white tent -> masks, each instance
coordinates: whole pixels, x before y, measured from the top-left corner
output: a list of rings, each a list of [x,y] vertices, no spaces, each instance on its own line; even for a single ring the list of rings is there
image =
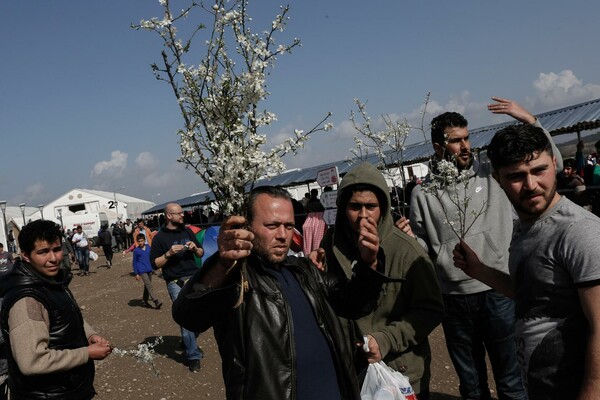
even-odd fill
[[[38,208],[32,207],[25,207],[22,213],[20,206],[7,206],[4,214],[6,218],[6,221],[4,221],[2,213],[0,213],[0,241],[4,246],[4,250],[8,251],[8,242],[6,234],[8,232],[12,230],[15,238],[18,236],[18,233],[23,225],[23,213],[25,216],[25,223],[31,219],[30,215],[39,210]],[[6,229],[6,233],[5,231],[4,226]]]
[[[41,211],[39,209],[29,217],[33,220],[43,218],[48,220],[52,220],[60,223],[60,218],[66,219],[75,215],[102,213],[106,214],[109,224],[119,220],[123,221],[129,218],[133,220],[141,217],[142,212],[150,208],[155,204],[152,202],[115,192],[110,192],[86,189],[73,189],[51,202],[44,205]]]

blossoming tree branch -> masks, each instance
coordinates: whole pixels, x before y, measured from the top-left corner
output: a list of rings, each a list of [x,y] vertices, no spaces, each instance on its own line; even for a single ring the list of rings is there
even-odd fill
[[[459,170],[454,159],[455,155],[450,155],[450,160],[446,159],[436,160],[431,170],[431,179],[422,185],[424,192],[439,199],[444,217],[444,221],[452,230],[459,239],[464,239],[472,226],[480,216],[484,213],[487,206],[487,201],[483,201],[479,207],[472,208],[473,195],[470,195],[468,190],[470,182],[469,170]],[[455,209],[454,214],[444,206],[443,197],[447,197]]]
[[[366,103],[354,98],[357,111],[352,110],[350,114],[350,122],[357,133],[354,137],[355,147],[349,150],[356,160],[368,161],[375,157],[377,162],[376,166],[380,169],[386,178],[391,182],[396,198],[406,203],[404,197],[404,191],[402,191],[402,199],[398,190],[398,185],[403,187],[407,184],[404,169],[405,161],[404,157],[405,143],[410,133],[414,131],[420,132],[427,142],[424,126],[424,118],[430,97],[428,92],[421,113],[421,127],[413,126],[405,119],[394,118],[388,114],[382,114],[379,121],[373,122],[366,109]],[[381,129],[375,128],[382,125]]]
[[[281,143],[266,149],[267,137],[262,130],[277,120],[275,114],[258,106],[271,94],[266,89],[266,77],[274,65],[278,55],[289,53],[301,43],[296,37],[287,44],[277,42],[276,37],[286,29],[289,7],[282,7],[268,28],[260,33],[251,31],[252,19],[247,13],[248,1],[234,0],[218,0],[210,4],[193,2],[186,8],[174,14],[170,0],[158,0],[164,11],[164,17],[141,21],[135,28],[156,32],[163,40],[162,63],[151,65],[156,78],[169,84],[179,105],[184,124],[178,132],[181,155],[178,161],[195,171],[211,189],[221,210],[226,214],[243,214],[244,193],[252,188],[257,180],[279,174],[286,168],[281,158],[288,154],[294,154],[303,147],[311,134],[332,127],[327,122],[331,112],[312,128],[306,131],[296,129],[291,136]],[[195,65],[191,60],[199,59],[192,54],[193,46],[202,32],[209,32],[203,44],[201,61]],[[208,28],[204,23],[186,24],[197,13],[202,13],[210,23]],[[179,36],[178,29],[189,33],[183,41]]]

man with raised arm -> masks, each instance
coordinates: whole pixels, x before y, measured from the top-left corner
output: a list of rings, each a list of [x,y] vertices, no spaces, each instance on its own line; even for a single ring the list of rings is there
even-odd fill
[[[410,226],[419,241],[428,252],[435,265],[444,298],[446,312],[442,323],[448,351],[459,379],[459,391],[464,399],[489,399],[491,395],[487,380],[486,351],[491,364],[499,399],[526,399],[517,362],[514,335],[514,305],[512,301],[483,283],[471,278],[453,266],[452,251],[459,239],[452,229],[446,222],[446,218],[453,219],[458,211],[452,194],[454,190],[462,190],[460,185],[448,185],[439,190],[439,195],[427,194],[420,185],[412,193],[410,213]],[[446,112],[434,118],[431,123],[431,136],[435,153],[431,174],[435,180],[437,161],[445,159],[454,163],[459,171],[466,171],[468,178],[465,197],[470,197],[465,224],[471,227],[464,240],[480,253],[483,260],[492,267],[504,272],[508,270],[508,251],[514,215],[511,204],[492,176],[492,169],[489,163],[481,163],[473,157],[466,119],[458,113]],[[514,101],[493,97],[494,103],[487,107],[492,113],[509,115],[525,125],[541,126],[534,116]],[[482,210],[477,218],[470,214],[474,210]]]

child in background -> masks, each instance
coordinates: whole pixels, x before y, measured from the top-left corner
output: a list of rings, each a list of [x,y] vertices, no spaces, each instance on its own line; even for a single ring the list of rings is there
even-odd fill
[[[135,278],[137,281],[142,280],[144,284],[143,300],[145,307],[152,307],[148,301],[149,297],[154,302],[156,309],[160,309],[162,305],[162,302],[156,298],[153,292],[152,284],[151,280],[153,271],[150,262],[150,246],[145,244],[147,240],[143,234],[138,234],[136,237],[136,242],[137,246],[133,251],[133,270],[135,274]]]

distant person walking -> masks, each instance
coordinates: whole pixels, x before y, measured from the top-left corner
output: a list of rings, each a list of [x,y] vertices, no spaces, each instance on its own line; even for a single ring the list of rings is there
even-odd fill
[[[76,256],[78,263],[80,267],[80,276],[89,276],[89,244],[87,236],[83,230],[81,225],[78,225],[72,239],[72,242],[75,246],[76,252]]]
[[[106,258],[107,266],[109,269],[112,265],[113,253],[112,239],[113,237],[110,232],[106,223],[101,228],[99,235],[99,239],[102,246],[103,251]]]
[[[138,281],[142,280],[144,285],[143,298],[143,302],[146,307],[150,308],[151,306],[148,300],[151,299],[154,303],[157,309],[161,309],[162,303],[154,294],[152,283],[152,278],[153,270],[150,261],[150,246],[145,244],[145,236],[139,233],[136,239],[137,246],[133,251],[133,256],[132,265],[136,280]]]
[[[120,251],[125,249],[125,230],[123,226],[122,222],[118,221],[120,222],[115,223],[112,234],[115,238],[117,251]]]
[[[12,267],[13,263],[14,262],[12,253],[5,251],[4,250],[4,246],[1,242],[0,245],[0,273],[6,272]]]
[[[128,248],[134,244],[134,238],[133,236],[134,226],[131,220],[131,219],[128,218],[125,223],[124,225],[125,233],[125,240],[126,248]]]
[[[8,233],[8,251],[14,254],[15,253],[17,253],[16,241],[13,233],[11,228]]]
[[[323,217],[325,208],[321,203],[318,197],[318,189],[312,189],[310,193],[310,198],[306,206],[307,217],[302,227],[303,235],[303,250],[305,255],[309,255],[311,251],[318,249],[325,233],[327,227]]]

